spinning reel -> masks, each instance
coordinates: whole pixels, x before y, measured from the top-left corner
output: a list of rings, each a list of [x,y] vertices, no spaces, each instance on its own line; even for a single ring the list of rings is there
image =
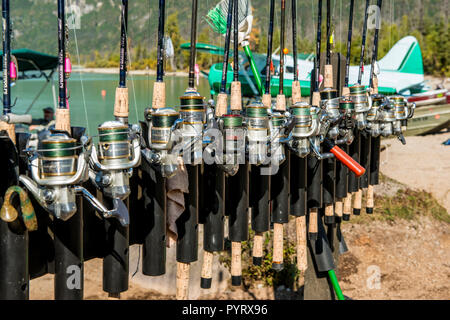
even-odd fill
[[[291,107],[291,112],[293,119],[292,139],[289,140],[288,144],[291,150],[298,156],[302,158],[307,157],[310,153],[311,148],[311,144],[310,140],[313,136],[317,134],[317,130],[320,125],[318,121],[317,113],[318,109],[304,102],[298,102]]]
[[[86,136],[82,136],[79,142],[64,133],[55,133],[47,136],[40,140],[37,149],[27,149],[26,151],[29,155],[29,162],[32,179],[25,175],[22,175],[18,178],[33,195],[43,208],[53,215],[58,219],[65,221],[74,215],[77,210],[76,199],[77,193],[81,193],[94,207],[106,217],[117,216],[117,209],[109,210],[102,205],[97,199],[84,188],[78,184],[80,184],[88,179],[88,174],[87,165],[91,150],[90,140]]]
[[[129,127],[118,121],[110,121],[104,123],[98,127],[99,136],[98,153],[97,148],[93,145],[90,161],[93,170],[92,175],[96,184],[102,189],[104,194],[109,197],[124,200],[130,193],[129,179],[132,174],[132,168],[139,165],[141,153],[140,152],[140,128],[136,125]]]
[[[142,154],[147,160],[151,164],[158,166],[163,177],[169,178],[176,174],[178,166],[177,156],[173,154],[172,150],[177,141],[176,137],[173,133],[181,124],[180,114],[174,109],[170,108],[162,108],[160,109],[146,109],[145,114],[148,126],[148,135],[149,147],[141,150]]]
[[[368,126],[367,119],[367,113],[370,109],[368,93],[363,85],[357,85],[350,87],[350,96],[353,102],[356,115],[356,125],[359,130],[363,130]]]
[[[268,152],[267,147],[270,139],[268,110],[261,102],[254,102],[246,107],[245,122],[247,130],[246,134],[248,143],[248,159],[250,164],[258,165],[267,164],[267,154]]]

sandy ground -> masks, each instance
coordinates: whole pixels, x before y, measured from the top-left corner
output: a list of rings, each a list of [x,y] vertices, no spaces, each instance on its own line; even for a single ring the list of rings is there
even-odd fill
[[[445,223],[425,218],[419,221],[401,221],[389,222],[375,221],[368,224],[356,224],[351,222],[343,224],[343,231],[350,251],[341,257],[338,274],[343,291],[346,295],[354,299],[450,299],[450,227]],[[398,140],[386,140],[381,143],[391,145],[382,155],[381,171],[388,176],[412,188],[431,192],[450,213],[450,147],[441,144],[450,137],[450,133],[422,137],[407,137],[407,146],[402,146]],[[250,288],[228,289],[219,295],[201,297],[203,298],[236,299],[267,299],[282,298],[291,299],[297,297],[289,289],[277,288],[264,288],[261,284]],[[100,259],[95,259],[85,263],[85,299],[107,299],[107,295],[102,290],[102,263]],[[53,275],[47,275],[31,281],[30,299],[53,299]],[[165,296],[142,287],[131,278],[129,290],[121,295],[122,299],[173,299],[173,296]],[[388,186],[380,186],[375,192],[384,194],[396,187]]]
[[[396,139],[383,140],[382,144],[389,146],[382,154],[381,159],[381,172],[386,175],[412,188],[420,190],[422,189],[432,193],[437,200],[450,212],[450,146],[444,146],[442,143],[450,138],[450,133],[444,133],[442,134],[432,135],[421,137],[416,136],[410,137],[406,137],[407,144],[404,146]]]

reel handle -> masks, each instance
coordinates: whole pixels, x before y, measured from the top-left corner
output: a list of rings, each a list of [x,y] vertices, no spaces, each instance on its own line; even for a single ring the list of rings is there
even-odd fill
[[[324,141],[324,145],[331,150],[329,151],[334,154],[336,158],[340,161],[352,171],[358,177],[362,176],[365,172],[367,170],[363,167],[345,152],[331,141],[329,139],[325,139]]]

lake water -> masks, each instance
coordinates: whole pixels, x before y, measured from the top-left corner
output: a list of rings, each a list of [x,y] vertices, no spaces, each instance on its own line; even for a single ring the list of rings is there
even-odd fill
[[[68,88],[70,97],[69,101],[72,125],[87,127],[89,135],[96,135],[98,125],[105,121],[114,119],[113,112],[115,96],[115,91],[119,81],[119,76],[114,74],[101,74],[73,72],[68,81]],[[144,109],[151,106],[153,86],[156,76],[129,75],[127,83],[129,90],[129,123],[136,123],[144,118]],[[45,79],[31,79],[29,80],[19,80],[12,89],[12,102],[17,96],[17,102],[12,111],[17,114],[23,114],[30,105],[45,83]],[[164,79],[166,83],[166,106],[175,107],[179,105],[179,98],[184,92],[188,84],[187,77],[168,76]],[[54,106],[54,101],[51,84],[49,84],[34,105],[29,113],[35,118],[43,117],[42,109],[49,106]],[[206,78],[200,78],[198,89],[203,96],[209,98],[209,85]],[[56,72],[54,77],[55,93],[58,96],[58,82]],[[101,94],[104,89],[106,93],[104,98]]]

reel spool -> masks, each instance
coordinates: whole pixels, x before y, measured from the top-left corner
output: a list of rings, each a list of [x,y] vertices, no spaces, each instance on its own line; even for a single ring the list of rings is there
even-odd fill
[[[38,160],[39,175],[41,179],[45,179],[47,183],[52,184],[59,181],[63,181],[67,177],[73,176],[76,172],[77,157],[76,148],[77,150],[76,140],[71,138],[64,134],[57,134],[51,136],[45,140],[41,141],[40,148],[38,151]]]
[[[315,134],[318,125],[317,121],[313,121],[312,111],[312,107],[308,103],[302,102],[298,102],[291,107],[291,113],[294,118],[295,125],[292,131],[293,142],[291,146],[294,151],[298,157],[305,158],[310,152],[310,143],[309,138]]]
[[[161,108],[157,109],[146,109],[146,118],[149,123],[148,136],[149,148],[142,151],[143,154],[149,162],[149,163],[160,166],[162,176],[169,178],[176,173],[178,166],[176,155],[172,155],[171,152],[175,143],[175,135],[172,133],[180,122],[181,124],[180,115],[175,109],[169,108]]]
[[[246,122],[247,128],[248,150],[249,163],[257,165],[265,164],[267,161],[267,144],[269,140],[269,120],[267,108],[261,102],[256,102],[246,106]]]
[[[357,128],[360,130],[366,129],[367,125],[366,113],[368,112],[370,108],[368,98],[368,94],[365,86],[361,85],[355,85],[350,88],[350,96],[354,102],[354,106],[356,115]]]
[[[111,198],[125,199],[130,193],[129,179],[132,174],[132,168],[138,165],[140,158],[140,144],[137,126],[129,127],[118,121],[108,121],[98,127],[99,139],[98,150],[98,156],[94,146],[91,158],[95,166],[99,171],[95,178],[96,183],[102,188],[104,194]]]

